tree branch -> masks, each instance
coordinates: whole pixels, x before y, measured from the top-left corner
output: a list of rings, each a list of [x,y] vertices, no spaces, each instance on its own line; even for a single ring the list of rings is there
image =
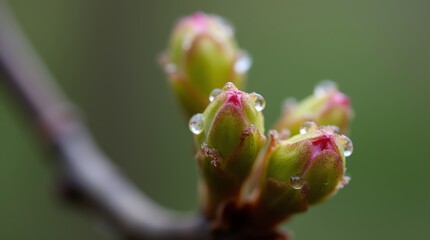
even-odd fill
[[[14,97],[20,102],[23,108],[35,122],[38,129],[42,131],[44,139],[54,147],[63,179],[63,188],[67,198],[76,202],[83,203],[95,208],[128,239],[204,239],[209,238],[209,230],[204,220],[196,217],[184,217],[163,208],[152,201],[142,193],[128,180],[122,176],[118,170],[101,152],[89,134],[85,126],[79,118],[73,106],[67,99],[56,84],[53,77],[26,40],[8,9],[7,5],[4,1],[0,0],[0,73],[4,75],[5,83],[10,87]]]

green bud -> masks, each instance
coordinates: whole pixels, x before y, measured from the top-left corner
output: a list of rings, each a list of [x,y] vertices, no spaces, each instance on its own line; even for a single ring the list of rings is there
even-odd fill
[[[186,112],[189,116],[204,110],[209,103],[208,97],[213,88],[221,88],[226,82],[232,82],[241,89],[244,84],[244,77],[251,64],[251,60],[245,52],[238,49],[237,44],[234,38],[234,32],[231,26],[218,16],[197,12],[190,16],[183,18],[178,22],[173,31],[168,49],[162,56],[161,61],[171,85],[181,104]]]
[[[283,115],[276,125],[276,129],[280,131],[283,129],[288,129],[292,135],[298,134],[301,125],[308,121],[312,121],[322,126],[326,125],[330,125],[338,127],[338,131],[343,134],[349,134],[349,126],[353,116],[353,112],[351,108],[349,98],[338,90],[334,82],[324,81],[315,87],[314,94],[299,103],[291,100],[286,101]]]
[[[238,90],[232,83],[227,83],[222,90],[214,90],[212,97],[212,101],[203,113],[194,115],[190,121],[190,129],[195,135],[196,146],[199,150],[196,156],[200,173],[202,177],[201,190],[201,195],[206,213],[209,217],[213,216],[219,205],[228,200],[236,200],[240,193],[242,185],[249,174],[256,158],[265,141],[264,132],[264,119],[261,112],[264,108],[265,102],[261,95],[254,93],[249,94]]]
[[[258,190],[257,199],[255,202],[255,218],[263,224],[274,225],[287,218],[293,214],[307,210],[308,206],[324,201],[336,193],[342,187],[346,184],[349,178],[344,176],[345,170],[345,156],[351,155],[352,151],[352,142],[345,136],[334,133],[333,128],[328,127],[324,128],[318,128],[315,123],[309,122],[303,126],[300,134],[286,140],[277,140],[271,135],[270,145],[267,149],[263,165],[264,172],[261,177]]]

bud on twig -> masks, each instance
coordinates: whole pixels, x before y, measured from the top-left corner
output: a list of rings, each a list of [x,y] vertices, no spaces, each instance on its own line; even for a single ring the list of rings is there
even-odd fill
[[[261,112],[265,106],[265,102],[262,96],[256,93],[247,93],[240,91],[231,83],[227,83],[222,90],[218,89],[214,90],[211,96],[212,101],[203,113],[194,115],[190,121],[190,129],[195,135],[196,146],[199,150],[196,156],[200,173],[202,177],[201,190],[201,194],[204,209],[208,216],[212,217],[220,204],[227,200],[235,200],[239,195],[243,183],[249,174],[258,153],[265,141],[264,132],[264,120]]]
[[[293,214],[307,210],[308,206],[321,202],[325,200],[334,194],[348,182],[349,178],[344,176],[345,170],[345,156],[351,155],[352,151],[352,143],[348,137],[334,133],[332,127],[322,128],[318,128],[314,122],[306,122],[301,130],[301,134],[295,136],[287,140],[276,140],[272,134],[269,148],[268,146],[263,165],[263,173],[260,180],[258,191],[255,203],[255,218],[258,223],[269,227],[275,225]]]
[[[161,61],[171,85],[181,104],[188,116],[203,111],[209,103],[208,98],[210,93],[213,89],[222,87],[226,82],[233,82],[237,87],[242,88],[244,84],[244,76],[250,67],[251,61],[247,54],[243,51],[239,50],[235,41],[233,28],[219,16],[197,12],[190,16],[181,19],[176,26],[172,34],[168,50],[162,56]]]
[[[313,95],[305,99],[301,102],[297,103],[292,100],[287,100],[285,104],[283,115],[276,125],[276,129],[280,131],[283,129],[288,129],[293,136],[299,133],[300,126],[307,121],[312,121],[320,125],[332,125],[338,127],[340,133],[345,134],[349,134],[349,125],[353,116],[353,112],[351,108],[349,98],[338,90],[335,83],[328,81],[324,81],[315,87]]]

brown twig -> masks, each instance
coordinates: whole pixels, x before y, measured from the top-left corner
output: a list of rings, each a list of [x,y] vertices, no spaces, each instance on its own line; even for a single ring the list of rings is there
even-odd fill
[[[76,202],[88,204],[96,209],[127,239],[204,239],[209,237],[209,231],[206,223],[198,217],[184,217],[161,207],[149,199],[142,193],[128,180],[122,176],[118,170],[101,152],[93,140],[73,107],[56,84],[53,77],[26,40],[8,9],[7,5],[4,1],[0,0],[0,72],[4,77],[7,86],[11,88],[13,95],[21,104],[23,108],[35,122],[38,129],[42,131],[45,140],[54,147],[58,162],[63,178],[63,188],[67,198]]]

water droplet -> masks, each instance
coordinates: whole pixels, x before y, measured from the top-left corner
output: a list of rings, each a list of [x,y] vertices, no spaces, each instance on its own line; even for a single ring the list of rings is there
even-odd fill
[[[198,135],[196,134],[200,134],[203,130],[204,126],[203,125],[203,114],[200,113],[193,115],[189,122],[189,128],[192,133]]]
[[[330,80],[323,80],[319,84],[318,83],[314,89],[314,95],[319,96],[323,96],[329,92],[337,89],[337,84]]]
[[[242,50],[243,51],[240,51],[238,58],[235,63],[234,65],[234,69],[236,73],[243,74],[247,72],[250,68],[252,64],[252,59],[247,52]]]
[[[341,136],[342,141],[342,145],[344,149],[344,153],[345,157],[349,157],[352,154],[353,150],[353,144],[351,140],[346,136],[344,135]]]
[[[318,128],[316,124],[316,123],[309,121],[307,122],[306,122],[301,126],[300,130],[300,134],[305,134],[312,130],[316,130]]]
[[[175,74],[177,72],[177,68],[175,64],[173,63],[167,63],[163,65],[164,69],[164,70],[166,74]]]
[[[292,176],[290,180],[291,186],[295,189],[301,189],[304,185],[305,181],[299,176],[294,176],[293,177]]]
[[[222,90],[225,91],[227,91],[236,89],[236,87],[232,82],[228,82],[223,86]]]
[[[213,90],[212,91],[210,94],[209,99],[211,103],[215,98],[215,97],[219,95],[222,91],[222,90],[217,88]]]
[[[255,104],[254,102],[256,110],[260,112],[265,109],[266,103],[264,97],[257,93],[254,92],[250,94],[255,97]]]

